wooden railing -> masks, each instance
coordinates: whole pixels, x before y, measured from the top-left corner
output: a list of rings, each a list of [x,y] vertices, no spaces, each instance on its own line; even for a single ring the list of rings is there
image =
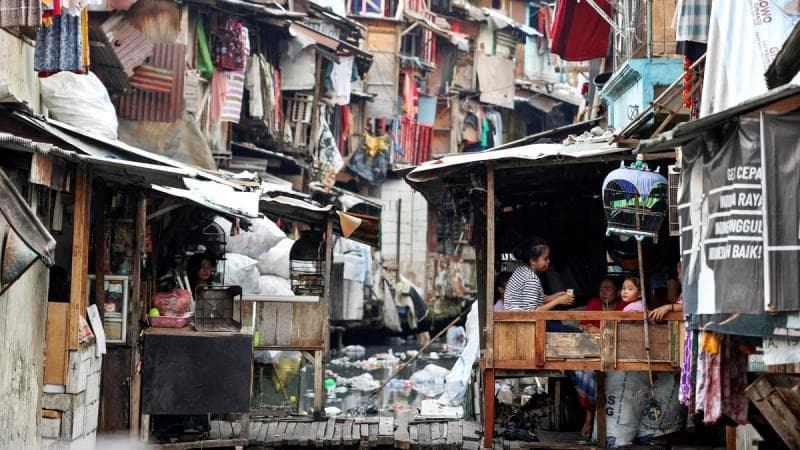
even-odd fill
[[[590,370],[605,371],[628,370],[679,371],[680,358],[683,345],[683,317],[681,313],[670,313],[664,322],[648,324],[650,353],[649,362],[645,346],[645,335],[641,312],[582,311],[554,311],[532,312],[495,312],[490,331],[493,337],[491,352],[484,355],[481,363],[484,368],[527,370]],[[546,332],[547,321],[588,320],[600,321],[600,333],[570,332]]]

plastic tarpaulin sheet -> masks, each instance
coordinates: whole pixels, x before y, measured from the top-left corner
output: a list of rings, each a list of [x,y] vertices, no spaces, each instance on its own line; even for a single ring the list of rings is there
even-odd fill
[[[800,311],[800,241],[800,196],[797,188],[800,184],[800,114],[794,113],[781,115],[762,115],[762,149],[761,153],[763,172],[764,196],[764,213],[766,253],[764,260],[764,268],[766,309],[772,311]]]
[[[481,90],[480,101],[509,109],[514,109],[515,80],[514,76],[515,70],[515,64],[513,60],[500,56],[493,56],[487,55],[482,52],[477,52],[475,65]]]
[[[688,314],[709,314],[730,313],[757,314],[763,312],[763,273],[761,164],[758,119],[741,118],[721,133],[709,132],[684,146],[678,207],[681,227],[681,246],[684,275],[683,281],[684,309]]]
[[[728,108],[767,91],[767,86],[764,74],[791,31],[800,19],[794,2],[783,2],[756,0],[740,0],[736,1],[715,1],[712,6],[704,78],[700,117]],[[800,76],[795,76],[794,82],[800,81]]]
[[[452,406],[461,404],[468,387],[474,363],[478,358],[480,350],[479,335],[479,322],[478,303],[477,301],[472,304],[466,320],[466,333],[467,341],[465,347],[448,374],[445,378],[445,391],[438,400],[440,404]]]

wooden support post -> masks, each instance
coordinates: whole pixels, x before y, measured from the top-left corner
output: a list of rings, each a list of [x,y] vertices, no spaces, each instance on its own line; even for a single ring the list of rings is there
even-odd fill
[[[105,263],[107,251],[106,247],[105,232],[106,227],[105,212],[107,206],[109,195],[109,191],[105,189],[101,189],[96,193],[95,212],[95,226],[94,230],[95,242],[95,265],[94,269],[95,277],[95,302],[102,321],[105,313],[104,310],[105,294],[104,289]]]
[[[486,241],[486,262],[487,266],[486,271],[486,332],[485,363],[487,368],[493,368],[494,308],[494,291],[495,257],[495,230],[495,177],[494,168],[491,164],[487,164],[486,170],[487,196],[487,208],[486,215],[487,219],[486,228],[487,232]]]
[[[597,371],[596,374],[597,379],[596,386],[596,415],[595,413],[597,428],[598,444],[600,448],[606,448],[607,425],[605,407],[606,407],[605,388],[605,373],[601,371]]]
[[[495,414],[495,369],[487,368],[484,371],[484,425],[483,430],[484,444],[484,448],[493,448],[493,441]]]
[[[321,96],[321,86],[323,82],[322,77],[322,58],[318,52],[316,52],[315,59],[315,83],[313,97],[311,125],[309,140],[309,154],[314,154],[317,148],[318,143],[316,137],[319,131],[319,127],[320,123],[319,118],[319,104]]]
[[[542,367],[545,363],[545,350],[546,328],[546,320],[539,319],[535,321],[534,352],[534,362],[537,367]]]
[[[313,353],[315,358],[314,365],[314,414],[316,418],[322,417],[324,409],[324,392],[323,388],[324,376],[324,369],[322,351],[318,350]]]
[[[144,423],[140,422],[140,399],[141,375],[138,370],[138,361],[140,357],[138,342],[141,326],[143,298],[141,298],[142,292],[142,267],[147,211],[147,199],[142,194],[137,201],[135,224],[135,246],[132,279],[132,293],[130,305],[130,323],[128,340],[132,350],[131,360],[130,405],[130,435],[132,440],[136,440],[140,433],[140,426]]]
[[[79,329],[80,317],[85,312],[88,294],[88,263],[89,241],[89,210],[91,198],[91,177],[87,168],[79,166],[76,170],[72,243],[70,301],[68,327],[68,350],[79,350]]]

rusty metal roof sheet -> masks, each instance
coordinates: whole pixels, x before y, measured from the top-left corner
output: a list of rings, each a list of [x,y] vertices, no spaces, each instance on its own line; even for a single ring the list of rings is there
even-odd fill
[[[131,95],[119,97],[117,101],[117,111],[120,116],[134,120],[145,121],[172,122],[179,119],[183,115],[184,103],[183,93],[186,51],[186,44],[155,44],[153,55],[149,61],[150,65],[170,70],[173,77],[169,93],[159,93],[161,80],[156,81],[150,78],[143,77],[139,80],[153,92],[137,90]]]
[[[104,83],[109,87],[122,90],[131,89],[128,78],[134,74],[134,68],[142,64],[153,54],[154,44],[142,33],[131,25],[118,14],[108,19],[99,27],[93,27],[89,29],[92,69]]]

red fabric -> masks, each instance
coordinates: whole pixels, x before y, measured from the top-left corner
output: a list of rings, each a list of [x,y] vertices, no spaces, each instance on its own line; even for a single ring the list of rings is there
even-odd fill
[[[598,297],[589,300],[586,307],[585,311],[603,311],[603,304],[602,300]],[[591,325],[600,328],[600,321],[586,320],[581,321],[581,325]],[[620,300],[618,300],[615,306],[614,311],[622,311],[626,304]]]
[[[569,61],[582,61],[605,57],[608,51],[610,26],[586,1],[570,0],[559,0],[556,10],[556,15],[551,33],[552,40],[551,47],[551,52],[557,54],[563,59]],[[597,4],[606,12],[608,16],[612,17],[612,9],[607,0],[596,0]]]

